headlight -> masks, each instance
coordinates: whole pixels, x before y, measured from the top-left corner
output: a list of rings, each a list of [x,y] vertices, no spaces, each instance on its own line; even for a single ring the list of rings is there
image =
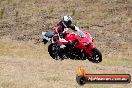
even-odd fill
[[[90,43],[88,42],[83,42],[83,45],[86,46]]]

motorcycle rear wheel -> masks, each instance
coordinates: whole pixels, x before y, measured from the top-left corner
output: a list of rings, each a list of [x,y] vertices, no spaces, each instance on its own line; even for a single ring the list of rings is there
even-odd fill
[[[65,53],[63,49],[60,49],[60,46],[57,44],[53,43],[48,46],[48,51],[50,55],[53,59],[59,60],[60,59],[61,60],[68,59],[68,55],[66,54]]]
[[[55,53],[57,52],[56,47],[53,43],[48,46],[48,51],[50,55],[54,60],[56,57]]]

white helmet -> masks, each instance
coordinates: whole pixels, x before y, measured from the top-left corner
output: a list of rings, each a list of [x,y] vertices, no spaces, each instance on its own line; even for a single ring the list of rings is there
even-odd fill
[[[64,25],[64,26],[68,27],[69,26],[72,24],[72,17],[70,16],[63,16],[62,21]]]

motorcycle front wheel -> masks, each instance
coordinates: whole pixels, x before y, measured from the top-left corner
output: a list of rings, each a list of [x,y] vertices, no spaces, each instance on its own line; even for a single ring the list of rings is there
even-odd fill
[[[92,62],[96,63],[100,63],[102,60],[102,55],[100,51],[96,48],[93,48],[91,51],[93,55],[90,57],[89,57]]]

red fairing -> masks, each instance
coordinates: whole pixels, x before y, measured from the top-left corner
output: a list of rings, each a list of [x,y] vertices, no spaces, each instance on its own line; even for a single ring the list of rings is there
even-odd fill
[[[84,51],[90,56],[92,56],[93,55],[91,51],[94,47],[95,49],[95,46],[93,44],[92,38],[90,34],[86,32],[82,31],[79,32],[77,33],[78,32],[74,33],[68,33],[70,34],[66,36],[65,39],[69,42],[75,42],[73,41],[78,40],[78,43],[75,43],[75,47],[80,49]]]
[[[88,55],[91,56],[93,55],[91,51],[94,47],[95,49],[95,47],[91,42],[88,48],[86,48],[86,53],[90,54]]]
[[[65,39],[66,40],[69,42],[72,42],[78,37],[77,34],[73,33],[68,33],[70,34],[66,36]]]

